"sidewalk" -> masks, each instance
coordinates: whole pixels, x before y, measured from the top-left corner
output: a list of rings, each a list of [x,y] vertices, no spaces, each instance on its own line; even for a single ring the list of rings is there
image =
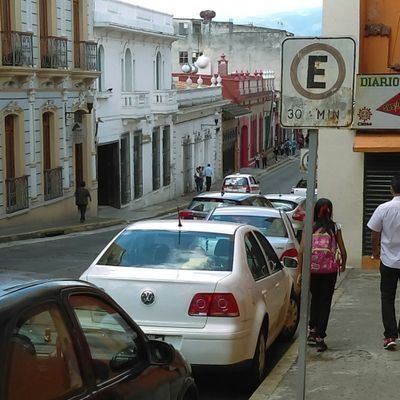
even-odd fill
[[[308,346],[306,364],[306,381],[305,400],[335,400],[339,399],[366,400],[392,399],[397,397],[399,392],[398,369],[400,362],[400,342],[397,350],[383,350],[383,329],[380,310],[379,270],[364,270],[349,267],[338,282],[328,328],[326,342],[329,350],[319,354],[313,347]],[[296,340],[288,351],[249,400],[299,400],[299,369],[297,364],[298,340]],[[399,311],[400,304],[396,304]]]
[[[118,209],[107,206],[98,206],[98,215],[94,217],[87,216],[87,221],[83,224],[69,220],[47,220],[40,223],[12,227],[2,228],[0,235],[0,243],[4,242],[62,235],[82,231],[92,230],[117,225],[121,225],[144,219],[155,218],[169,213],[173,213],[177,211],[178,207],[181,209],[187,206],[196,193],[192,192],[183,196],[158,204],[145,207],[140,209],[132,210],[128,207]],[[283,164],[296,157],[281,158],[277,163],[269,165],[266,169],[258,168],[243,168],[240,172],[249,173],[259,178]],[[221,180],[213,182],[211,189],[213,191],[219,190],[221,186]]]

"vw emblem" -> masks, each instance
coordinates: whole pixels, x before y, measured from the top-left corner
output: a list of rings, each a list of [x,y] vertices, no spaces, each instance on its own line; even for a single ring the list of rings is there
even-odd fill
[[[155,300],[155,296],[153,291],[146,289],[148,290],[144,290],[141,294],[141,300],[145,305],[149,305],[153,304]]]

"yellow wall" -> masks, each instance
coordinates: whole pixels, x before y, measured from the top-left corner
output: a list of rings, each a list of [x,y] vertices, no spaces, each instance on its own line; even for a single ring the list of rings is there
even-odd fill
[[[360,5],[360,73],[400,73],[400,0],[361,0]],[[399,70],[389,68],[397,63]]]

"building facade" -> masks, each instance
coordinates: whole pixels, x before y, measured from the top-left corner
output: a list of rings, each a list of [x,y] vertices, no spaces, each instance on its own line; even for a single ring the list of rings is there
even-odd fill
[[[394,173],[400,173],[400,132],[397,121],[398,117],[389,112],[381,112],[379,108],[390,103],[392,95],[385,97],[389,86],[376,84],[368,88],[365,104],[361,108],[355,107],[352,128],[337,130],[320,129],[318,145],[318,195],[331,198],[334,205],[334,218],[343,225],[343,230],[349,256],[348,264],[364,267],[378,267],[377,260],[371,260],[370,232],[366,225],[372,213],[377,205],[390,199],[390,180]],[[395,0],[378,1],[374,0],[323,0],[323,36],[353,36],[356,40],[358,49],[356,59],[357,81],[363,76],[369,77],[378,75],[387,78],[399,78],[400,64],[400,51],[398,35],[398,21],[400,13],[400,3]],[[382,104],[373,107],[370,102],[377,97],[383,97]],[[360,86],[355,90],[355,104],[359,103],[361,96]],[[374,122],[373,116],[380,114],[381,120],[378,124]],[[335,171],[334,177],[331,170]]]
[[[223,53],[229,61],[230,72],[252,72],[260,68],[275,71],[276,89],[280,89],[280,63],[281,59],[280,46],[283,39],[294,35],[284,30],[267,28],[250,25],[240,25],[229,22],[214,21],[206,18],[200,19],[192,19],[174,18],[173,21],[175,34],[179,35],[179,40],[172,44],[172,54],[173,72],[180,72],[183,65],[187,63],[193,64],[201,54],[207,55],[212,61],[209,67],[208,73],[217,73],[218,69],[217,63]]]
[[[221,140],[216,131],[215,114],[220,122],[220,113],[223,102],[221,88],[172,86],[172,70],[171,45],[179,38],[174,34],[172,16],[167,14],[115,0],[95,0],[94,32],[98,45],[98,56],[101,75],[97,82],[96,105],[96,131],[98,178],[98,200],[100,206],[127,207],[134,209],[172,199],[194,189],[194,172],[197,165],[213,164],[216,178],[221,176]]]
[[[94,202],[89,213],[96,214],[96,197],[97,185],[95,167],[95,152],[93,136],[93,101],[92,84],[97,77],[96,48],[92,32],[92,0],[1,0],[1,23],[0,111],[0,226],[8,226],[36,221],[78,218],[74,200],[75,186],[85,180]]]

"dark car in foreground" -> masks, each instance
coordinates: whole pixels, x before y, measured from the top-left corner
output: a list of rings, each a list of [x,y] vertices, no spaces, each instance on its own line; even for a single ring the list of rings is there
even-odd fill
[[[238,205],[252,206],[265,207],[269,207],[273,208],[271,201],[267,199],[261,194],[243,193],[217,192],[204,192],[195,196],[187,208],[179,211],[179,217],[182,219],[206,219],[210,211],[218,207],[222,207]]]
[[[76,280],[63,280],[41,279],[0,272],[0,398],[7,400],[95,399],[100,400],[116,399],[121,400],[163,400],[167,399],[186,400],[198,400],[198,394],[189,366],[178,351],[165,342],[149,339],[132,319],[102,290],[89,283]]]

